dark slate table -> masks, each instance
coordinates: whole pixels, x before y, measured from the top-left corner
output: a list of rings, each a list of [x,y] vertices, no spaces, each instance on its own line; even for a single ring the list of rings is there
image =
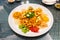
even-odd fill
[[[60,40],[60,10],[57,9],[53,6],[55,5],[48,6],[42,3],[41,0],[29,0],[31,4],[32,3],[35,3],[40,4],[46,7],[52,12],[54,19],[54,23],[52,28],[48,33],[43,36],[41,36],[33,38],[29,38],[23,37],[19,35],[18,35],[14,32],[12,31],[8,24],[8,16],[12,9],[13,9],[19,5],[21,5],[20,1],[19,3],[15,2],[16,3],[10,4],[6,1],[8,0],[0,0],[0,40]]]

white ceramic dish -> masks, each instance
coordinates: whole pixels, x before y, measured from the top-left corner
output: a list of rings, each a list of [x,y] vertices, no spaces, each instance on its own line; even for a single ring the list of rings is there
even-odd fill
[[[39,36],[44,34],[50,30],[53,24],[53,16],[51,12],[45,7],[41,5],[37,4],[35,4],[29,3],[31,4],[26,4],[20,5],[13,9],[9,15],[8,20],[8,22],[12,30],[18,34],[23,36],[30,37],[34,37]],[[38,7],[42,8],[44,12],[48,15],[49,18],[48,27],[43,29],[40,29],[38,33],[34,33],[30,31],[28,33],[24,34],[18,27],[18,25],[16,25],[12,16],[13,12],[16,11],[21,11],[21,9],[26,9],[30,6],[34,7],[32,8],[37,8]]]
[[[42,0],[42,4],[43,3],[47,5],[52,5],[56,3],[56,0]]]

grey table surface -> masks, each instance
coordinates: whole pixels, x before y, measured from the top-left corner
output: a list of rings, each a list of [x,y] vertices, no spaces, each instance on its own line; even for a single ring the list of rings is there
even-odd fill
[[[19,2],[12,3],[14,4],[10,4],[6,1],[8,0],[0,0],[0,40],[60,40],[60,10],[56,9],[54,6],[54,5],[49,6],[45,5],[42,3],[41,4],[41,0],[29,0],[30,3],[36,3],[44,6],[49,9],[52,13],[54,18],[54,22],[53,26],[49,32],[50,33],[48,33],[42,37],[29,38],[23,37],[18,35],[12,31],[8,24],[8,16],[12,9],[13,9],[19,5],[21,5],[21,2],[17,3]]]

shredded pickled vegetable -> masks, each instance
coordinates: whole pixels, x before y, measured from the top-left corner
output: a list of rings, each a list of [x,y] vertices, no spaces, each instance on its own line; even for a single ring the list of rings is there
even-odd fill
[[[31,27],[31,26],[37,26],[38,28],[44,28],[47,27],[48,24],[47,23],[49,21],[48,15],[43,12],[43,10],[41,8],[36,8],[35,10],[33,7],[30,6],[29,8],[25,9],[20,12],[17,11],[17,12],[15,12],[13,13],[13,17],[14,19],[19,19],[19,21],[18,24],[23,24],[26,25],[27,27]],[[29,11],[30,13],[28,13]],[[32,13],[32,12],[34,12]],[[28,14],[27,13],[28,13]],[[34,13],[34,14],[33,14]],[[26,15],[27,14],[27,15]]]

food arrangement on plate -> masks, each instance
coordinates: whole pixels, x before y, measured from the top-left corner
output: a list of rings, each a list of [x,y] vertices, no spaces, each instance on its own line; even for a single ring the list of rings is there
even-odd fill
[[[36,33],[38,33],[40,29],[44,29],[44,28],[48,27],[48,24],[47,24],[49,21],[48,15],[44,13],[42,9],[38,7],[38,8],[35,9],[31,6],[30,6],[26,9],[21,10],[23,11],[17,11],[13,12],[12,18],[13,17],[16,24],[17,26],[18,24],[18,28],[24,33],[26,33],[30,31]]]
[[[9,25],[13,31],[20,35],[28,37],[34,37],[42,35],[48,32],[51,28],[53,24],[53,15],[52,14],[46,7],[42,6],[43,5],[28,3],[30,4],[26,4],[20,5],[12,10],[10,14],[9,13],[8,21]]]

